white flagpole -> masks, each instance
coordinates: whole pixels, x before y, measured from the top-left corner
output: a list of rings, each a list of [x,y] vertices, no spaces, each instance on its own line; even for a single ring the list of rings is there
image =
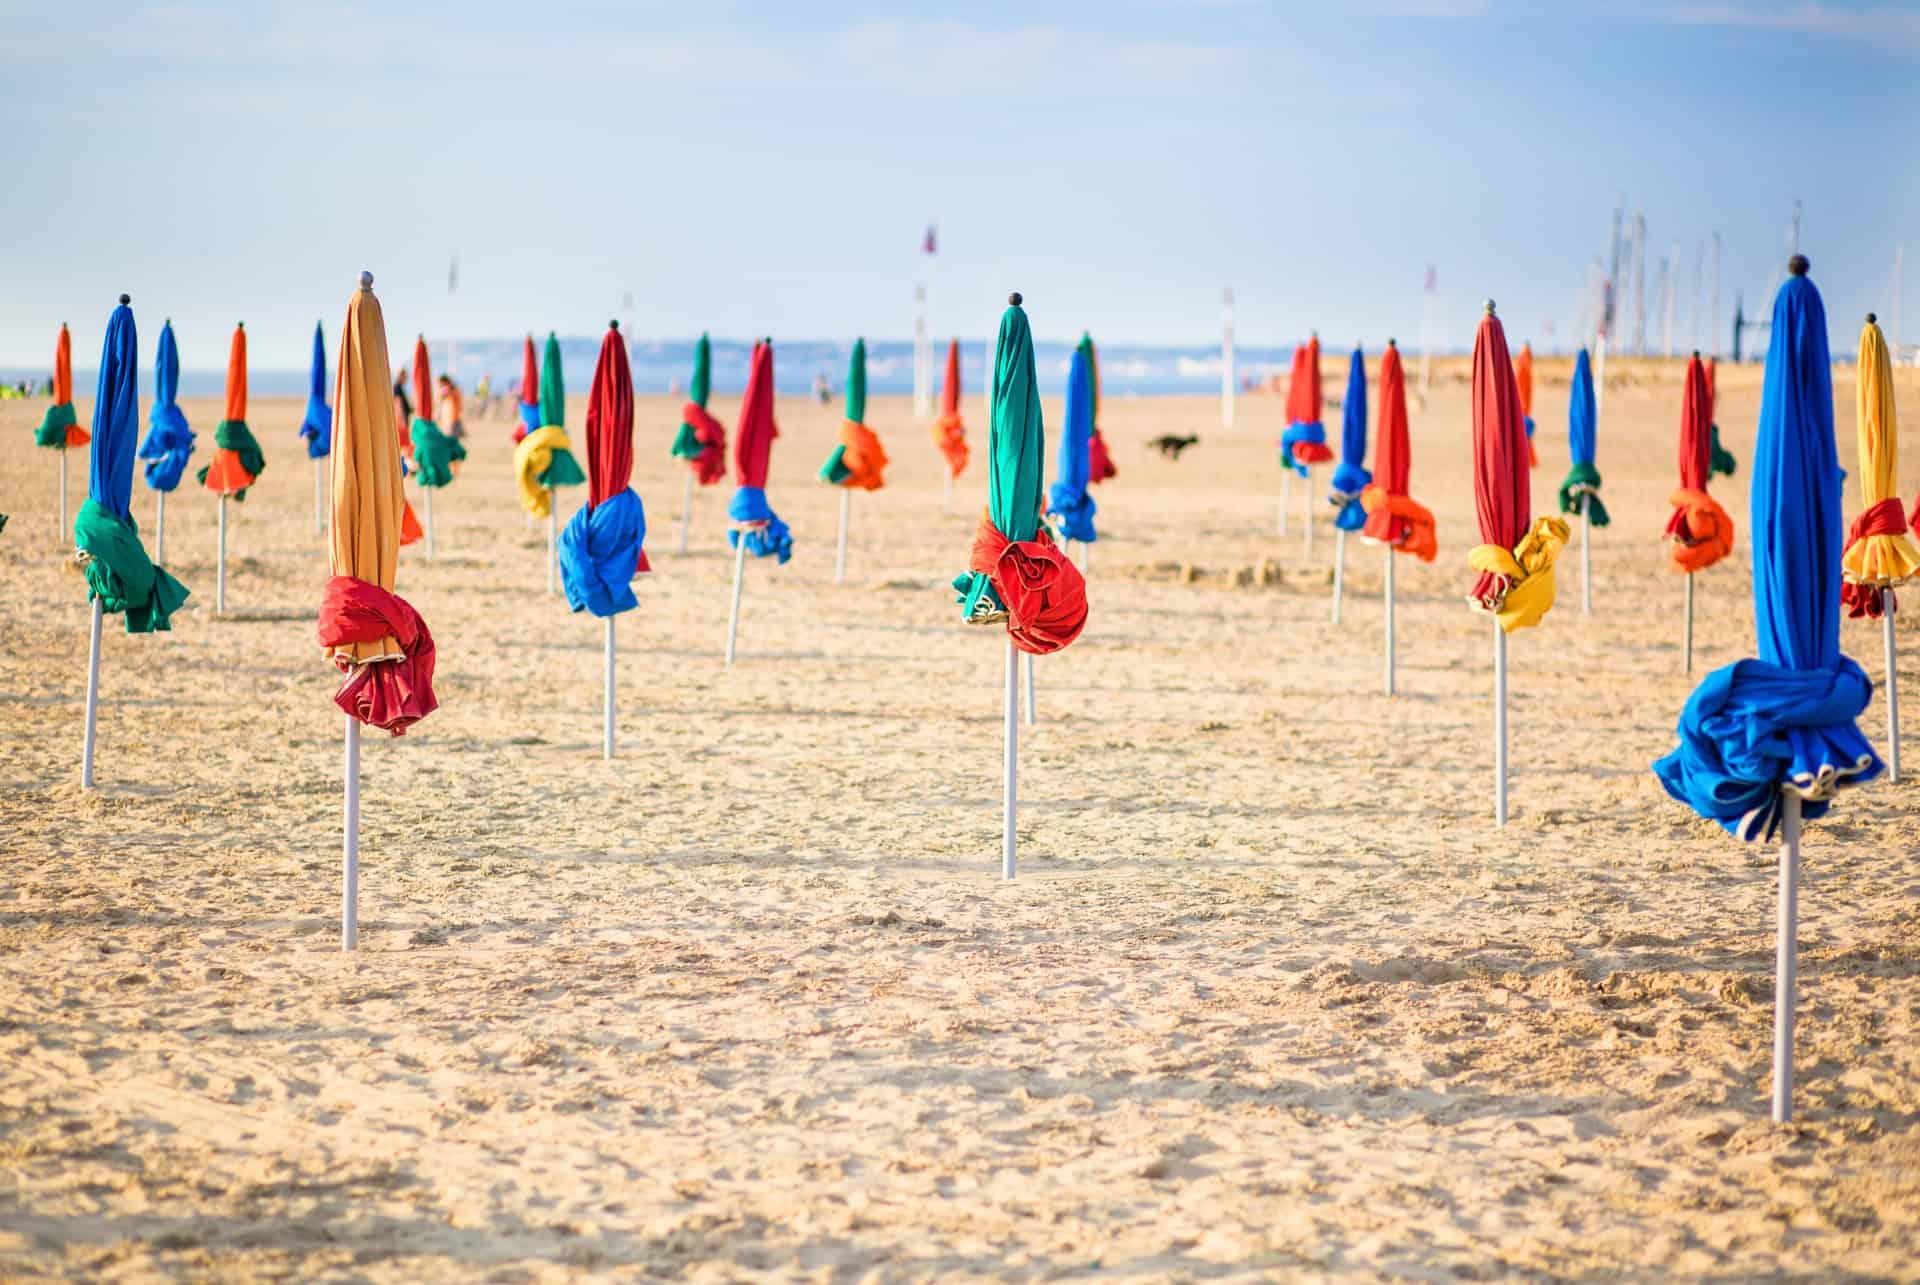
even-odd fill
[[[740,610],[746,549],[746,530],[738,530],[726,644],[725,651],[725,663],[730,666],[735,661],[737,628]]]
[[[218,538],[216,592],[216,613],[224,613],[226,593],[227,497],[223,492],[218,499]]]
[[[678,553],[684,555],[688,553],[691,514],[691,506],[693,501],[695,484],[693,475],[690,467],[684,479],[683,502],[683,509],[680,525]]]
[[[1508,795],[1507,638],[1496,617],[1493,623],[1494,635],[1494,734],[1495,808],[1496,825],[1504,827],[1508,819]]]
[[[155,565],[164,565],[164,523],[166,491],[156,491],[156,536],[154,560]]]
[[[1392,696],[1396,694],[1395,579],[1394,550],[1390,544],[1385,546],[1384,613],[1385,648],[1385,695]]]
[[[101,599],[96,596],[92,599],[83,745],[82,777],[81,784],[83,789],[91,789],[95,786],[94,767],[101,644],[102,642],[103,606]]]
[[[1688,572],[1685,577],[1686,581],[1684,624],[1684,642],[1683,646],[1684,672],[1690,675],[1693,667],[1694,633],[1694,616],[1695,612],[1694,595],[1694,573]]]
[[[436,488],[423,486],[425,515],[426,556],[431,561],[435,556],[435,533],[433,503],[433,493]]]
[[[603,723],[603,758],[610,760],[614,757],[615,731],[615,659],[616,655],[615,616],[609,615],[605,620]]]
[[[836,583],[844,583],[847,551],[848,532],[850,517],[850,488],[840,486],[839,521],[834,578]]]
[[[549,488],[549,505],[547,541],[547,589],[550,595],[558,592],[557,560],[558,523],[557,510],[557,488]]]
[[[1222,350],[1222,428],[1233,428],[1235,413],[1236,379],[1234,337],[1234,303],[1233,290],[1229,287],[1224,290],[1224,308]]]
[[[1332,623],[1338,625],[1341,620],[1344,570],[1344,556],[1347,531],[1343,528],[1336,528],[1336,549],[1333,582]]]
[[[1899,730],[1896,652],[1893,612],[1890,604],[1882,618],[1886,673],[1886,691],[1888,724],[1890,781],[1897,784],[1900,779],[1900,734]]]
[[[1779,1124],[1791,1120],[1792,1111],[1793,1063],[1797,960],[1797,901],[1802,810],[1801,797],[1791,790],[1783,790],[1782,840],[1779,858],[1775,993],[1775,1022],[1772,1117]]]
[[[356,951],[358,938],[357,901],[359,875],[360,763],[360,722],[351,715],[344,715],[343,866],[341,944],[342,951]]]
[[[1013,880],[1016,873],[1016,836],[1018,739],[1017,699],[1018,671],[1016,658],[1018,654],[1009,634],[1006,646],[1004,697],[1004,737],[1003,788],[1004,810],[1002,868],[1003,880]]]

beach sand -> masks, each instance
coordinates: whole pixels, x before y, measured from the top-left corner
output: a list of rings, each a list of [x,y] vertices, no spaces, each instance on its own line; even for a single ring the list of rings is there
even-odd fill
[[[435,632],[441,709],[403,738],[366,737],[360,952],[339,953],[341,725],[313,624],[326,567],[294,400],[255,400],[268,470],[231,522],[230,615],[214,617],[214,499],[188,485],[168,506],[168,562],[195,595],[166,636],[106,635],[96,792],[78,789],[88,606],[54,516],[54,456],[29,444],[43,403],[0,402],[0,735],[0,1275],[9,1279],[726,1280],[1920,1279],[1920,786],[1880,782],[1848,795],[1805,841],[1797,1121],[1768,1122],[1776,852],[1742,845],[1666,798],[1650,771],[1696,678],[1753,650],[1746,503],[1760,371],[1722,369],[1719,421],[1742,472],[1715,485],[1739,527],[1736,557],[1700,577],[1697,674],[1680,673],[1680,589],[1660,542],[1674,480],[1680,364],[1613,362],[1598,453],[1614,521],[1594,541],[1594,615],[1580,614],[1576,542],[1545,625],[1512,638],[1513,824],[1491,824],[1489,622],[1463,606],[1473,526],[1465,363],[1449,362],[1414,418],[1413,492],[1439,515],[1440,561],[1398,565],[1401,692],[1381,697],[1381,550],[1349,546],[1345,623],[1330,624],[1326,469],[1316,471],[1314,555],[1275,533],[1281,400],[1248,396],[1225,432],[1212,399],[1106,400],[1102,420],[1121,474],[1100,489],[1090,624],[1078,645],[1037,665],[1039,726],[1021,731],[1020,878],[999,880],[1002,631],[963,627],[946,584],[963,566],[987,472],[979,390],[965,403],[975,462],[943,515],[938,457],[901,398],[874,397],[869,414],[894,459],[886,491],[855,495],[848,584],[831,583],[837,495],[815,479],[840,411],[783,398],[770,498],[797,533],[791,565],[750,564],[737,665],[724,668],[726,485],[697,495],[691,554],[674,553],[684,467],[668,458],[678,402],[640,397],[636,472],[655,570],[619,624],[620,756],[600,759],[601,624],[545,594],[545,537],[515,507],[506,419],[473,423],[473,458],[437,504],[439,560],[406,549],[398,586]],[[1550,504],[1565,467],[1565,361],[1540,363],[1535,512]],[[1920,381],[1903,371],[1907,488],[1920,473]],[[1880,675],[1878,626],[1846,621],[1844,647]],[[1855,470],[1851,374],[1836,383],[1842,466]],[[1163,431],[1201,436],[1177,464],[1144,446]],[[1899,616],[1911,709],[1920,636]],[[217,404],[186,405],[207,459]],[[151,538],[152,493],[136,481],[135,510]],[[1879,692],[1862,726],[1885,743]]]

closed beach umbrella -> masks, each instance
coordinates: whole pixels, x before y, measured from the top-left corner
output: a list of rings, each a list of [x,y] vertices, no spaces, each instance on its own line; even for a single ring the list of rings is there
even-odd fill
[[[1716,378],[1717,358],[1709,358],[1706,363],[1705,373],[1707,390],[1708,413],[1711,424],[1711,472],[1732,477],[1736,470],[1737,461],[1730,451],[1724,448],[1717,422],[1717,389]]]
[[[528,334],[525,339],[523,358],[523,369],[520,384],[518,409],[519,421],[514,430],[513,439],[516,444],[542,426],[539,387],[539,373],[532,334]]]
[[[713,485],[725,477],[725,447],[726,435],[724,426],[707,411],[711,388],[711,347],[708,335],[703,332],[695,348],[694,365],[688,400],[683,406],[682,423],[671,448],[672,456],[688,462],[690,479],[702,486]]]
[[[1367,514],[1362,536],[1386,546],[1385,575],[1383,584],[1385,691],[1388,696],[1396,694],[1395,577],[1394,554],[1406,553],[1432,563],[1438,550],[1433,514],[1409,496],[1410,450],[1403,365],[1395,341],[1390,339],[1379,368],[1380,408],[1374,480],[1362,490],[1361,502]]]
[[[850,358],[845,397],[845,413],[839,442],[819,471],[822,481],[847,488],[874,491],[884,486],[883,472],[888,460],[877,436],[864,422],[867,396],[867,365],[864,338],[856,340]]]
[[[1088,479],[1090,484],[1096,484],[1117,476],[1117,469],[1113,463],[1102,433],[1099,415],[1101,403],[1101,381],[1097,350],[1089,334],[1084,332],[1078,348],[1086,354],[1090,374],[1092,427],[1088,448]]]
[[[130,511],[133,466],[138,428],[137,335],[128,297],[122,294],[107,327],[93,412],[89,495],[76,516],[73,532],[75,548],[87,582],[91,616],[82,764],[82,788],[94,785],[93,769],[104,612],[123,613],[127,633],[146,633],[170,629],[170,617],[189,597],[187,588],[148,559]]]
[[[949,483],[964,472],[969,456],[960,409],[962,395],[959,341],[952,338],[948,351],[942,388],[941,411],[931,428],[933,441],[947,462]]]
[[[1340,531],[1354,531],[1364,528],[1367,513],[1360,498],[1373,476],[1364,466],[1366,451],[1367,388],[1363,352],[1357,345],[1351,356],[1349,376],[1343,404],[1343,419],[1339,462],[1333,473],[1330,485],[1329,502],[1337,508],[1335,524]]]
[[[638,606],[630,584],[636,572],[647,568],[641,546],[645,530],[644,509],[630,485],[633,457],[633,392],[626,348],[613,321],[605,337],[596,366],[587,414],[589,502],[577,511],[561,536],[559,565],[570,609],[606,618]]]
[[[1559,489],[1559,510],[1566,514],[1582,513],[1592,526],[1607,526],[1610,520],[1600,495],[1602,480],[1595,464],[1597,408],[1589,355],[1583,347],[1578,353],[1571,383],[1568,419],[1571,468]]]
[[[774,412],[773,342],[768,338],[755,345],[735,443],[736,491],[729,505],[728,516],[737,527],[729,531],[729,543],[759,557],[774,556],[783,564],[792,556],[792,536],[786,524],[772,511],[765,493],[772,443],[778,435]]]
[[[1303,478],[1308,477],[1310,466],[1333,459],[1333,452],[1327,447],[1325,429],[1321,420],[1323,397],[1319,367],[1320,349],[1316,333],[1308,344],[1296,347],[1288,393],[1288,423],[1281,440],[1282,463]]]
[[[325,458],[331,449],[332,412],[327,402],[326,358],[322,325],[316,321],[310,367],[309,392],[304,418],[299,431],[310,458],[317,460]]]
[[[541,422],[522,434],[514,452],[514,467],[521,505],[526,512],[536,517],[550,517],[557,487],[580,485],[588,480],[571,449],[571,440],[564,427],[564,391],[558,338],[550,333],[546,355],[546,373],[541,382],[542,393],[536,404]],[[546,396],[547,380],[552,381],[552,397]],[[528,342],[528,364],[531,368],[531,338]]]
[[[67,325],[63,322],[56,344],[53,380],[53,404],[49,407],[36,431],[36,445],[64,451],[68,447],[86,445],[89,440],[88,430],[79,427],[73,402],[70,335]]]
[[[1073,352],[1066,391],[1065,419],[1056,460],[1055,479],[1048,491],[1047,512],[1057,517],[1063,539],[1089,544],[1098,540],[1094,524],[1096,505],[1088,493],[1090,470],[1089,454],[1093,421],[1093,382],[1088,350],[1084,346]]]
[[[457,464],[466,458],[466,450],[461,442],[440,428],[431,417],[435,403],[427,346],[422,335],[417,338],[413,359],[414,414],[409,427],[415,472],[420,486],[431,489],[444,488],[454,479]],[[429,541],[431,546],[431,517],[429,513]]]
[[[1852,617],[1878,617],[1894,608],[1892,589],[1920,573],[1920,551],[1907,533],[1908,524],[1899,498],[1897,467],[1897,427],[1889,350],[1875,317],[1870,313],[1861,334],[1857,363],[1857,445],[1863,510],[1850,527],[1842,558],[1843,576],[1842,601]]]
[[[175,335],[168,320],[160,335],[155,362],[155,399],[149,415],[149,432],[137,455],[145,461],[145,479],[150,489],[163,494],[178,488],[194,445],[195,437],[178,402],[179,358]]]
[[[1533,440],[1536,426],[1532,415],[1534,382],[1533,373],[1533,356],[1529,342],[1524,344],[1515,360],[1514,367],[1515,382],[1518,390],[1526,435],[1529,467],[1537,467],[1538,459]]]
[[[363,271],[341,331],[334,400],[335,432],[331,454],[330,575],[321,598],[317,636],[325,658],[347,676],[333,698],[344,714],[346,756],[342,947],[356,947],[360,782],[360,727],[364,723],[398,735],[438,707],[432,684],[436,658],[434,640],[419,612],[394,593],[404,510],[399,427],[391,412],[392,380],[381,308],[372,291],[372,275]]]
[[[1839,650],[1842,536],[1842,483],[1835,442],[1827,320],[1805,258],[1796,254],[1774,303],[1755,447],[1750,520],[1758,659],[1742,659],[1709,674],[1689,698],[1678,725],[1679,746],[1652,766],[1668,793],[1746,842],[1782,833],[1776,971],[1773,1118],[1782,1121],[1790,1117],[1796,959],[1798,852],[1802,820],[1824,815],[1839,790],[1874,779],[1883,766],[1855,722],[1871,697],[1871,682],[1858,664]]]
[[[1721,505],[1707,492],[1710,478],[1711,401],[1706,370],[1696,352],[1689,362],[1684,385],[1678,455],[1679,487],[1669,496],[1673,509],[1665,530],[1673,569],[1689,575],[1713,565],[1731,552],[1734,542],[1734,523]]]
[[[206,488],[222,496],[244,501],[246,493],[264,470],[264,454],[247,424],[248,398],[247,341],[243,323],[238,323],[231,339],[225,390],[225,417],[216,425],[214,457],[211,463],[196,474]]]

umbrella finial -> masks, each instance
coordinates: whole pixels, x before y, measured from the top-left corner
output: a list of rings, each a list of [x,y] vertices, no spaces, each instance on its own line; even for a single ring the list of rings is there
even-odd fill
[[[130,297],[126,292],[119,295],[118,303],[122,305],[130,305]]]
[[[1020,306],[1023,302],[1023,297],[1020,292],[1015,291],[1009,294],[1008,301],[1010,306]]]
[[[359,276],[359,285],[362,290],[371,290],[374,279],[373,274],[367,270],[362,270]]]
[[[238,321],[236,324],[236,328],[239,329],[244,330],[244,321]]]
[[[1484,301],[1484,314],[1490,316],[1495,315],[1496,305],[1493,299],[1489,298]]]
[[[1692,351],[1692,357],[1694,360],[1698,360],[1700,356],[1700,351],[1696,349]]]
[[[1791,275],[1805,277],[1810,269],[1810,262],[1806,255],[1800,254],[1795,254],[1788,261],[1788,271]]]
[[[1875,324],[1877,321],[1877,314],[1870,312],[1866,314],[1866,324]]]
[[[1389,348],[1397,348],[1397,339],[1390,337],[1387,343]]]
[[[610,330],[618,332],[619,327],[619,323],[617,319],[610,319],[609,323]]]

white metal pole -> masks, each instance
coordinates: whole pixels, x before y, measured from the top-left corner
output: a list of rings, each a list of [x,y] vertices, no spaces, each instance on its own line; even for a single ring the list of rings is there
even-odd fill
[[[680,524],[678,553],[684,555],[688,553],[691,516],[691,506],[693,502],[695,483],[690,467],[684,479],[683,500],[683,510]]]
[[[1037,700],[1035,684],[1035,668],[1033,653],[1022,653],[1024,658],[1025,698],[1025,721],[1030,726],[1037,722]]]
[[[1347,532],[1344,528],[1336,528],[1336,549],[1333,582],[1332,623],[1339,624],[1341,620],[1344,570],[1344,555]]]
[[[344,740],[343,842],[343,865],[341,949],[348,952],[358,948],[357,900],[359,877],[360,758],[360,721],[346,714]]]
[[[844,583],[845,573],[849,522],[850,518],[850,489],[842,485],[840,492],[838,536],[837,540],[834,578],[836,583]]]
[[[1583,492],[1581,498],[1581,555],[1582,577],[1582,612],[1587,615],[1592,615],[1591,534],[1591,523],[1589,515],[1591,499],[1591,492]]]
[[[1236,379],[1234,335],[1234,301],[1232,288],[1227,288],[1224,293],[1224,308],[1222,354],[1222,427],[1233,428],[1235,413]]]
[[[1886,671],[1886,692],[1888,727],[1890,780],[1896,784],[1900,779],[1900,734],[1899,730],[1896,649],[1893,612],[1890,608],[1883,616],[1883,635]]]
[[[1797,902],[1802,806],[1799,795],[1787,789],[1783,793],[1782,840],[1779,859],[1775,993],[1775,1024],[1772,1117],[1777,1124],[1791,1120],[1797,960]]]
[[[96,596],[92,599],[91,610],[90,635],[83,743],[82,788],[89,789],[95,787],[94,768],[101,645],[102,641],[103,607],[101,599]]]
[[[1081,542],[1079,552],[1079,568],[1084,579],[1090,575],[1092,542]]]
[[[226,575],[227,497],[223,492],[218,499],[218,537],[216,591],[216,613],[225,613]]]
[[[313,460],[314,468],[314,513],[317,533],[325,533],[324,508],[324,493],[325,483],[322,459],[317,458]]]
[[[558,530],[557,503],[557,488],[549,488],[549,506],[547,540],[547,591],[551,594],[558,593],[557,556]]]
[[[1291,463],[1283,463],[1282,492],[1278,508],[1278,534],[1285,537],[1287,530],[1287,514],[1290,503],[1290,493],[1294,471]]]
[[[433,500],[433,495],[436,488],[423,486],[425,515],[426,556],[431,561],[435,556],[435,534]]]
[[[615,661],[616,653],[615,616],[605,617],[603,724],[603,758],[610,760],[614,757],[615,733]]]
[[[155,565],[164,565],[164,522],[166,491],[156,491],[156,535],[154,561]]]
[[[1016,657],[1018,653],[1009,634],[1006,646],[1004,705],[1004,733],[1003,790],[1004,808],[1002,874],[1004,880],[1012,880],[1016,873],[1016,837],[1018,738],[1017,699],[1018,670]]]
[[[1695,601],[1694,596],[1695,583],[1693,572],[1687,572],[1686,577],[1684,640],[1683,651],[1685,674],[1691,674],[1693,666]]]
[[[738,532],[725,653],[725,663],[731,665],[735,659],[737,630],[741,601],[746,550],[746,530]]]
[[[68,473],[67,456],[67,447],[63,445],[59,451],[59,523],[58,538],[69,541],[72,537],[67,517],[67,477]]]
[[[943,513],[951,513],[954,488],[954,477],[950,467],[945,477],[942,507]]]
[[[1385,672],[1385,693],[1389,696],[1396,695],[1395,583],[1394,551],[1391,545],[1387,545],[1385,555],[1386,560],[1384,586]]]
[[[1494,725],[1495,807],[1496,824],[1504,828],[1508,818],[1508,796],[1507,637],[1496,618],[1494,623]]]
[[[1310,559],[1312,555],[1313,539],[1313,479],[1310,467],[1303,486],[1302,517],[1304,531],[1303,542],[1303,556]]]

